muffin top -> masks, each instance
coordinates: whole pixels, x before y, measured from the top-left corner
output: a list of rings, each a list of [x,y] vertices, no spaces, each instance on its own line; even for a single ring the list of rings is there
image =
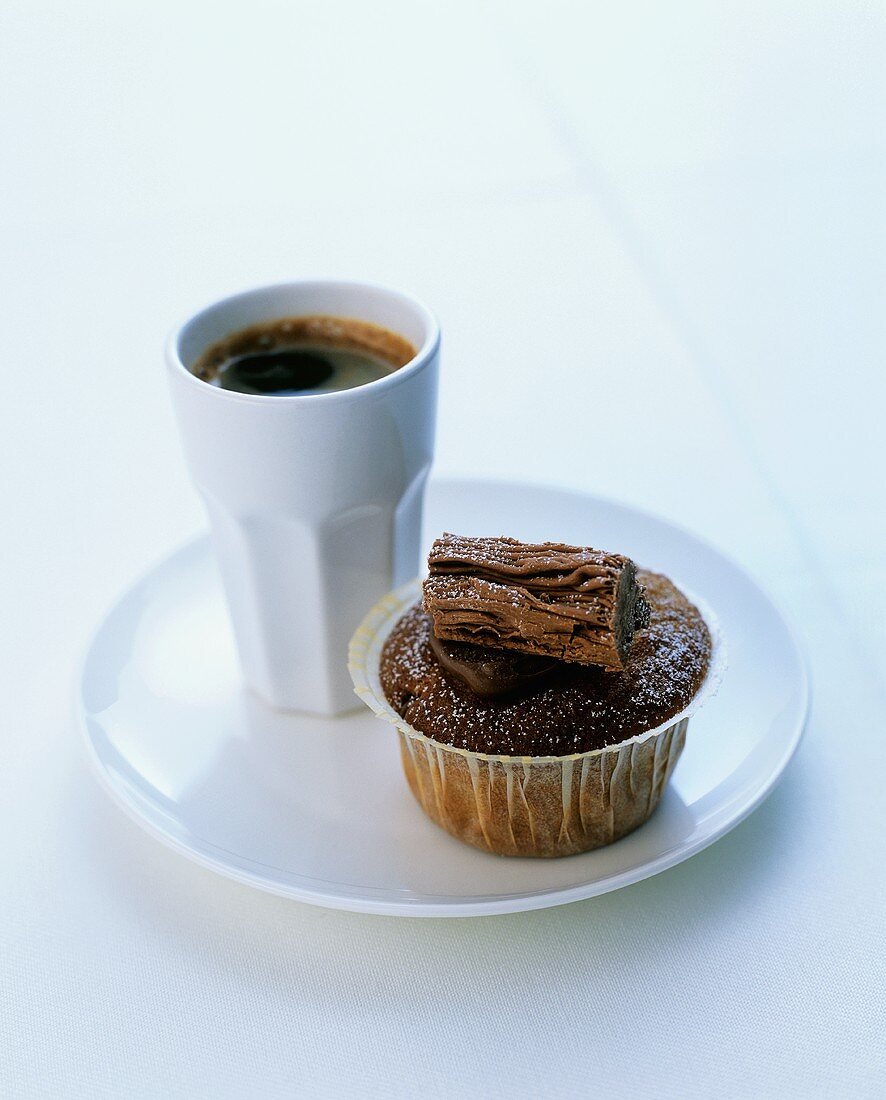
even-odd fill
[[[658,726],[687,706],[705,678],[711,653],[711,638],[700,612],[665,576],[641,570],[637,575],[650,607],[649,625],[636,632],[625,669],[617,671],[559,661],[531,676],[519,668],[516,688],[504,696],[478,695],[462,678],[443,668],[432,644],[431,620],[418,602],[401,617],[383,646],[380,662],[380,682],[386,698],[395,711],[416,730],[441,743],[490,755],[559,756],[590,751],[620,742]],[[502,651],[480,646],[461,646],[457,655],[463,664],[467,652],[480,669],[502,659]]]

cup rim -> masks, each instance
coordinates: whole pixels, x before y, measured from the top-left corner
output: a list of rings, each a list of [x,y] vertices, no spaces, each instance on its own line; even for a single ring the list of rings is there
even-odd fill
[[[319,402],[342,404],[369,398],[405,383],[431,360],[439,347],[441,336],[439,322],[431,310],[415,295],[386,285],[367,281],[327,277],[291,280],[249,287],[214,300],[193,311],[168,334],[165,344],[166,362],[171,372],[221,399],[250,404]],[[311,394],[249,394],[210,385],[192,373],[184,363],[180,353],[180,341],[187,327],[208,311],[243,299],[258,297],[271,292],[305,287],[333,287],[378,292],[407,302],[424,320],[427,332],[425,339],[411,360],[382,378],[349,389]]]

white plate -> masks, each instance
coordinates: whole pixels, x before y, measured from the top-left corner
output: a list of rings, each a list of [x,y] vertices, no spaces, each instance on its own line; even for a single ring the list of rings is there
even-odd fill
[[[552,539],[616,549],[671,575],[714,607],[728,645],[729,665],[719,693],[689,724],[686,748],[659,809],[644,827],[606,849],[558,860],[497,858],[461,844],[430,823],[414,801],[402,777],[394,729],[367,711],[333,720],[273,712],[240,688],[231,636],[208,540],[204,537],[175,552],[123,595],[101,624],[83,662],[78,704],[89,749],[102,782],[118,803],[148,832],[199,863],[258,888],[322,906],[397,915],[458,916],[518,911],[561,904],[613,890],[665,870],[709,845],[749,814],[773,787],[798,745],[807,711],[808,681],[798,646],[780,613],[747,575],[712,547],[660,519],[609,501],[556,489],[472,480],[431,484],[426,509],[426,541],[444,529],[467,534],[510,534],[530,541]]]

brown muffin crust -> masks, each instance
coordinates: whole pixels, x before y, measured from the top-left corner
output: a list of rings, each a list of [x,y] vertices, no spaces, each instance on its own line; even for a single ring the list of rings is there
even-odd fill
[[[430,645],[430,619],[418,603],[402,616],[383,646],[380,663],[380,683],[389,703],[414,729],[443,744],[492,755],[535,756],[565,756],[616,744],[664,723],[690,703],[705,677],[711,653],[711,638],[700,612],[665,576],[640,570],[637,579],[644,585],[651,610],[649,626],[636,633],[625,670],[618,672],[564,663],[557,677],[504,698],[481,698],[457,678],[445,673]]]

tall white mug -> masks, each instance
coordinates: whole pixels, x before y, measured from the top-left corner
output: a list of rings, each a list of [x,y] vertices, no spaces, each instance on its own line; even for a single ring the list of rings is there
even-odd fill
[[[384,594],[417,574],[424,489],[433,454],[440,334],[434,317],[420,302],[406,294],[370,284],[325,280],[296,282],[251,290],[215,303],[195,315],[168,339],[167,361],[175,409],[190,474],[206,505],[245,682],[271,706],[333,717],[358,705],[347,668],[348,640],[368,608]],[[215,387],[189,371],[205,349],[234,331],[261,322],[299,315],[328,315],[370,321],[407,338],[418,350],[412,361],[385,377],[351,389],[311,395],[253,395]]]

